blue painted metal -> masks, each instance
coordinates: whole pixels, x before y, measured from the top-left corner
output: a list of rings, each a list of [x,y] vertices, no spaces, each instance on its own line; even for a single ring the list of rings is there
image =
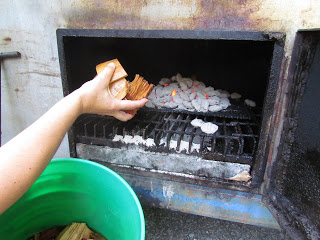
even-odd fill
[[[146,204],[159,207],[198,215],[249,224],[259,226],[280,229],[278,223],[266,207],[261,201],[262,196],[260,195],[243,192],[201,186],[146,177],[119,173],[131,186],[140,200],[142,204]]]

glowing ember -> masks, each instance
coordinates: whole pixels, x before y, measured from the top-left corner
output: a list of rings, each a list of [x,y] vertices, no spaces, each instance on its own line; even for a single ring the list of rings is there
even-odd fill
[[[174,88],[170,96],[175,96],[177,94],[175,89]]]
[[[208,92],[205,92],[206,99],[210,98],[208,97],[210,96],[206,93]]]
[[[170,84],[165,84],[164,87],[168,87],[169,85]]]
[[[200,86],[196,84],[195,86],[194,84],[194,87],[198,87]]]

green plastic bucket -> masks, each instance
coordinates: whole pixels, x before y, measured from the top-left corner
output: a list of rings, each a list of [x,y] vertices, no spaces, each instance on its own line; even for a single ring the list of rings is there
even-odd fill
[[[145,225],[143,212],[139,200],[131,188],[124,179],[114,172],[106,167],[96,163],[87,160],[69,159],[54,159],[48,166],[31,188],[12,206],[0,216],[0,239],[7,239],[22,240],[36,233],[54,226],[64,225],[68,225],[74,222],[83,222],[87,223],[88,227],[102,234],[109,240],[117,239],[118,240],[143,240],[145,237]]]

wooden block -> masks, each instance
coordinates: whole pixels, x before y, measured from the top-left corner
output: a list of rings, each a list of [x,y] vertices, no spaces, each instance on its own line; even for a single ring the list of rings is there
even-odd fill
[[[127,77],[128,75],[118,60],[119,59],[114,59],[100,64],[96,66],[96,70],[98,74],[105,69],[105,68],[109,63],[113,62],[115,65],[115,70],[110,82],[110,83],[121,79]]]
[[[119,99],[121,100],[127,95],[129,87],[129,85],[128,81],[124,78],[123,78],[119,80],[111,83],[109,86],[110,92],[114,97]]]

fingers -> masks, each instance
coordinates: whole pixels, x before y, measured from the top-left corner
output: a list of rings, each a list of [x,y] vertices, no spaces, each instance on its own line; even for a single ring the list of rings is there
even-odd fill
[[[137,110],[143,106],[147,103],[148,99],[144,98],[145,99],[137,100],[133,100],[135,101],[129,100],[121,100],[117,103],[121,106],[117,106],[122,110],[115,111],[113,114],[114,117],[122,121],[127,121],[134,117]]]
[[[105,68],[98,76],[99,80],[102,80],[102,83],[104,88],[108,87],[109,84],[115,69],[115,64],[112,62],[108,64]]]
[[[114,113],[113,116],[119,120],[124,122],[129,120],[134,117],[134,114],[132,114],[128,112],[120,111],[118,111]]]
[[[122,110],[129,110],[138,109],[144,106],[148,101],[148,99],[144,98],[140,100],[123,100],[119,101],[119,108]]]

